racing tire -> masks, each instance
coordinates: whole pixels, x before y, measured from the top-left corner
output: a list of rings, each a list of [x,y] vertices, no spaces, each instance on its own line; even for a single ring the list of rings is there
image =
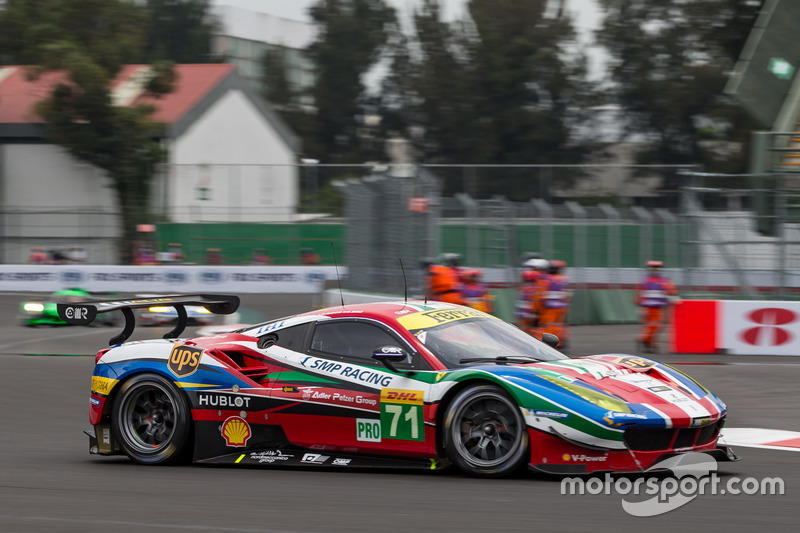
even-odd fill
[[[192,429],[191,415],[186,398],[170,381],[159,375],[147,373],[134,376],[123,383],[115,398],[113,408],[112,426],[115,439],[122,449],[133,461],[143,464],[171,464],[182,462],[187,456],[190,448]]]
[[[451,462],[464,472],[477,477],[505,477],[516,473],[526,461],[529,441],[527,427],[521,414],[520,409],[507,393],[495,385],[486,384],[467,387],[458,393],[448,407],[444,423],[444,442],[447,455]]]

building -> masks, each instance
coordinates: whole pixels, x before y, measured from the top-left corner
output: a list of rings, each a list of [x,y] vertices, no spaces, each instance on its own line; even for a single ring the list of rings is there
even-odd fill
[[[262,94],[265,81],[264,77],[263,60],[268,51],[282,53],[285,62],[287,78],[290,88],[297,93],[305,92],[298,103],[309,106],[313,104],[313,99],[306,91],[313,86],[315,79],[315,67],[308,57],[306,50],[315,39],[318,31],[316,25],[238,7],[225,5],[217,5],[212,7],[212,12],[220,22],[219,32],[214,37],[212,43],[212,54],[238,66],[240,75],[245,78],[253,89]]]
[[[152,119],[164,124],[161,140],[168,150],[168,161],[154,185],[153,211],[162,219],[177,222],[288,222],[294,218],[298,197],[297,156],[300,150],[300,140],[238,74],[235,64],[188,64],[176,66],[177,81],[173,92],[155,101],[143,91],[149,67],[145,65],[125,66],[114,81],[112,95],[118,106],[150,103],[157,107]],[[33,81],[26,78],[24,66],[0,67],[0,263],[24,262],[31,246],[64,249],[80,246],[87,250],[90,263],[117,262],[113,244],[119,229],[113,193],[103,172],[69,155],[64,149],[45,141],[42,120],[34,113],[34,107],[63,76],[52,72]]]

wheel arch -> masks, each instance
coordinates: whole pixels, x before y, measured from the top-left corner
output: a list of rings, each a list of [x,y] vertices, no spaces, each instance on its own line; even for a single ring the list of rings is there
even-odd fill
[[[131,379],[144,374],[152,374],[160,376],[170,382],[175,388],[178,394],[183,397],[189,410],[188,417],[190,428],[187,445],[193,450],[196,437],[196,427],[194,417],[192,413],[193,405],[190,398],[183,387],[175,384],[174,377],[165,372],[155,368],[137,368],[129,371],[116,378],[118,381],[107,396],[102,411],[102,419],[108,422],[109,425],[113,426],[113,413],[116,400],[125,383]],[[115,439],[114,445],[114,449],[119,452],[123,451]],[[195,454],[192,450],[192,459]]]
[[[477,385],[493,385],[502,389],[519,407],[519,398],[511,391],[512,387],[498,379],[491,379],[490,375],[481,376],[479,375],[474,375],[460,381],[446,392],[439,404],[436,413],[436,452],[441,458],[446,456],[444,437],[444,419],[452,402],[459,392],[469,387]]]

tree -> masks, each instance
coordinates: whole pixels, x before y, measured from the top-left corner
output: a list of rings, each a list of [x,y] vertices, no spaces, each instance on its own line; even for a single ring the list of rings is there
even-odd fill
[[[577,46],[570,18],[560,9],[551,9],[548,0],[470,0],[468,20],[450,24],[442,21],[439,0],[426,0],[414,16],[414,40],[407,55],[395,56],[395,69],[402,73],[393,80],[403,94],[404,114],[409,124],[418,125],[426,134],[416,145],[425,161],[440,163],[523,164],[573,162],[580,159],[580,149],[570,144],[570,127],[577,117],[575,111],[589,92],[585,85],[586,59]],[[531,197],[531,170],[508,169],[480,182],[479,194],[504,194],[513,199],[526,200]],[[444,192],[454,193],[455,181]]]
[[[746,0],[599,0],[606,14],[597,39],[610,53],[612,91],[625,113],[627,132],[647,135],[654,142],[638,155],[638,163],[679,164],[699,164],[707,171],[741,172],[745,169],[747,149],[723,154],[708,140],[745,142],[752,124],[723,92],[727,77],[737,59],[760,8],[760,3]],[[664,189],[675,189],[679,184],[677,175],[665,175]]]
[[[216,61],[211,52],[212,38],[219,24],[209,11],[209,0],[147,0],[146,5],[148,16],[145,47],[143,51],[142,63],[167,60],[177,63],[206,63]]]
[[[154,109],[150,106],[122,107],[112,104],[110,85],[122,66],[141,56],[147,12],[138,5],[124,0],[9,0],[5,11],[0,12],[0,26],[9,31],[0,42],[0,56],[31,65],[30,74],[34,77],[48,71],[62,71],[66,78],[55,86],[49,98],[40,101],[37,110],[45,121],[46,136],[76,157],[103,169],[111,182],[117,198],[122,229],[119,249],[122,262],[130,262],[130,246],[135,239],[137,223],[149,222],[150,186],[156,165],[164,160],[166,155],[157,138],[162,127],[147,119]],[[154,96],[171,90],[174,74],[170,63],[160,63],[153,66],[148,89]]]
[[[309,10],[313,21],[319,25],[318,37],[309,49],[309,56],[316,67],[316,81],[313,88],[313,101],[316,109],[310,135],[313,139],[306,151],[311,157],[330,163],[363,163],[364,157],[362,138],[358,133],[359,119],[363,114],[360,104],[366,94],[365,76],[380,58],[391,33],[398,31],[396,13],[384,0],[321,0]]]

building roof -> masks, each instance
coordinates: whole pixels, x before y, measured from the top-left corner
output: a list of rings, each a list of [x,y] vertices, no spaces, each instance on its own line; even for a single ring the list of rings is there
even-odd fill
[[[299,140],[268,104],[252,92],[237,74],[235,65],[223,63],[219,64],[180,64],[175,66],[176,80],[173,91],[157,99],[145,92],[149,65],[128,65],[122,68],[112,83],[112,97],[116,105],[127,106],[150,104],[156,109],[151,118],[155,121],[165,124],[164,136],[174,138],[182,133],[215,102],[230,90],[242,90],[262,115],[277,131],[290,148],[299,153]],[[29,79],[24,66],[0,66],[0,138],[42,138],[44,120],[35,113],[35,104],[48,96],[55,85],[66,80],[64,72],[49,72],[33,80]]]

